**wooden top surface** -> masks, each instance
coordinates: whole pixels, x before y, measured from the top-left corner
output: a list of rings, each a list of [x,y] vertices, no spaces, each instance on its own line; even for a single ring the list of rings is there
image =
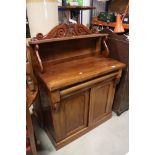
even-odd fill
[[[65,87],[75,83],[84,81],[107,73],[110,72],[117,70],[123,67],[125,67],[125,64],[109,58],[100,57],[90,56],[92,57],[88,57],[74,60],[57,64],[50,64],[50,62],[47,63],[47,62],[43,64],[44,66],[44,73],[38,73],[39,76],[44,82],[50,90],[53,90]]]
[[[58,6],[59,10],[85,10],[96,9],[96,7],[84,6],[59,6],[59,8]]]
[[[32,41],[34,40],[29,41],[29,44],[38,44],[50,42],[62,41],[67,40],[82,39],[87,38],[85,39],[89,38],[93,38],[97,37],[108,36],[108,34],[87,34],[89,35],[85,35],[75,36],[69,37],[55,38],[40,40],[36,40]]]

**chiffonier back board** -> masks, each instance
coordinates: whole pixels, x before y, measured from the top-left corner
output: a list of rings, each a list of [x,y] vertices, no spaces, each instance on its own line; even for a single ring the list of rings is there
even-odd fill
[[[113,100],[116,84],[118,83],[121,76],[122,69],[126,65],[113,59],[108,58],[109,52],[106,42],[107,34],[100,34],[94,29],[90,30],[82,24],[62,24],[57,26],[44,36],[40,33],[29,42],[34,70],[36,76],[38,80],[41,103],[37,106],[39,113],[40,119],[44,125],[45,129],[57,150],[97,126],[111,117]]]

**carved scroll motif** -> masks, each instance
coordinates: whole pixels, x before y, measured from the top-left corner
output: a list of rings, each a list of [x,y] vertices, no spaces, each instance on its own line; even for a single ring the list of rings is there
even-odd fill
[[[37,40],[48,39],[55,38],[70,37],[84,35],[95,34],[100,33],[95,29],[91,29],[93,30],[88,29],[88,28],[81,24],[61,24],[57,26],[50,31],[47,35],[43,36],[43,34],[41,33],[39,33],[35,36],[37,37],[33,39]]]

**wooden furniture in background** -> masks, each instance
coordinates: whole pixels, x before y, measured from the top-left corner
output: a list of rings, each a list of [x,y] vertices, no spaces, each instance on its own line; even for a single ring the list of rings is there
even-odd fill
[[[82,25],[82,18],[80,23],[80,13],[81,15],[81,19],[82,17],[82,11],[87,10],[97,9],[95,7],[85,6],[60,6],[58,7],[59,11],[71,11],[69,12],[74,11],[75,11],[77,15],[77,23],[80,24],[81,23]],[[69,19],[71,17],[68,17],[68,21]]]
[[[92,21],[92,25],[100,26],[113,27],[114,28],[116,24],[115,22],[105,22],[97,20],[97,17],[93,17]],[[124,28],[125,29],[129,29],[129,24],[122,23],[124,24],[122,24]]]
[[[125,111],[129,109],[129,41],[126,36],[122,35],[118,35],[114,33],[110,30],[109,29],[105,29],[101,32],[104,33],[109,34],[108,37],[107,41],[106,41],[110,51],[109,57],[113,58],[114,59],[118,60],[126,64],[126,68],[124,68],[122,72],[122,76],[119,83],[116,88],[116,91],[114,99],[113,110],[114,111],[119,115]]]
[[[26,95],[27,93],[26,98],[27,96],[26,101],[26,124],[28,132],[28,136],[30,141],[30,148],[32,152],[33,155],[37,155],[36,146],[34,132],[32,120],[31,115],[29,109],[31,105],[32,105],[34,101],[37,97],[37,91],[36,91],[32,93],[28,87],[26,89]]]
[[[39,34],[29,42],[31,49],[32,60],[36,76],[38,80],[41,100],[41,108],[43,112],[44,121],[43,122],[47,132],[56,149],[59,149],[85,133],[89,131],[108,119],[112,117],[112,107],[115,88],[121,76],[122,69],[126,65],[109,57],[108,59],[109,51],[106,42],[107,34],[99,34],[96,30],[91,30],[80,24],[63,24],[56,27],[45,36]]]
[[[98,11],[100,7],[100,10],[99,12],[95,14],[95,13],[91,15],[92,19],[91,23],[92,25],[101,26],[109,27],[114,28],[116,24],[115,22],[106,22],[100,21],[97,19],[97,15],[98,16],[100,12],[104,12],[105,11],[110,13],[114,13],[114,12],[122,14],[124,13],[128,4],[129,0],[109,0],[111,1],[106,1],[108,2],[104,3],[105,7],[101,7],[104,9],[101,9],[100,6],[96,7],[96,11],[97,9]],[[129,24],[123,23],[123,25],[124,29],[129,30]],[[93,5],[93,0],[92,1],[92,7]],[[129,12],[127,8],[127,13]],[[97,3],[99,3],[98,1]],[[100,3],[102,3],[101,1]]]
[[[95,7],[87,6],[59,6],[57,7],[61,10],[86,10],[97,9]]]
[[[30,146],[27,150],[28,152],[30,147],[30,150],[31,150],[33,155],[37,155],[35,139],[33,126],[31,116],[29,109],[32,105],[36,99],[38,95],[38,88],[36,84],[35,85],[34,77],[31,64],[31,59],[29,51],[29,49],[27,46],[26,51],[26,125],[29,139],[30,143]]]
[[[123,14],[129,1],[130,0],[111,0],[108,5],[108,12],[116,12],[122,14]]]
[[[115,27],[116,23],[114,22],[109,22],[97,21],[93,20],[92,23],[92,25],[102,26],[111,27]],[[129,24],[125,24],[123,23],[124,30],[125,29],[129,29]]]

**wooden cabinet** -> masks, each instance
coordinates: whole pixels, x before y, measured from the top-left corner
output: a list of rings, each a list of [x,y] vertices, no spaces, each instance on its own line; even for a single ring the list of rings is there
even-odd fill
[[[116,88],[116,91],[114,99],[113,107],[113,111],[117,113],[117,115],[119,115],[123,113],[125,111],[129,109],[129,41],[125,35],[120,35],[116,34],[108,29],[104,29],[103,32],[109,34],[107,41],[106,41],[110,51],[109,57],[110,57],[117,60],[122,62],[126,64],[126,66],[123,70],[122,72],[122,76],[119,83]]]
[[[45,36],[38,34],[37,37],[30,41],[31,52],[35,73],[38,81],[41,103],[38,107],[38,115],[43,123],[46,130],[56,149],[58,149],[84,134],[108,119],[112,116],[112,107],[116,84],[117,84],[121,76],[122,69],[126,65],[113,59],[108,58],[109,51],[105,43],[107,35],[105,34],[99,34],[93,30],[90,30],[80,24],[74,24],[68,25],[64,24],[58,26],[52,30]]]

